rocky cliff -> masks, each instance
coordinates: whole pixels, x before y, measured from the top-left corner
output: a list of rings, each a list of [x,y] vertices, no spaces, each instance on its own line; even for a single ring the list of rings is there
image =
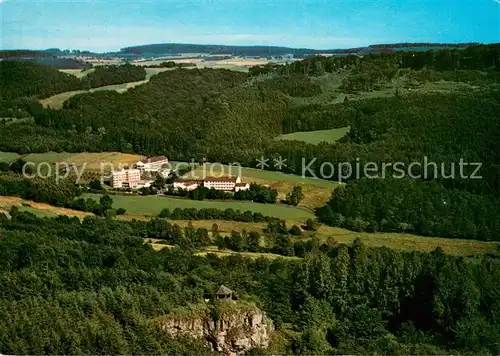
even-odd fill
[[[229,355],[239,355],[252,348],[265,348],[268,346],[270,335],[274,329],[272,322],[263,311],[255,307],[239,307],[236,305],[229,307],[225,305],[212,306],[204,311],[182,316],[173,314],[162,317],[159,321],[162,329],[172,335],[184,335],[199,339],[204,339],[213,350]]]

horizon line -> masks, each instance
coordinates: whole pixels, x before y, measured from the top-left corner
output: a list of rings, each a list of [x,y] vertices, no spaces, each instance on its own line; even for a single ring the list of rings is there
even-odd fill
[[[100,52],[88,50],[87,49],[51,47],[41,48],[0,48],[0,51],[38,51],[59,50],[63,51],[68,50],[73,51],[77,50],[81,52],[88,52],[98,54],[118,53],[126,49],[139,47],[165,45],[184,45],[207,46],[241,47],[254,48],[260,47],[267,48],[285,48],[295,50],[327,51],[332,51],[356,49],[360,49],[375,46],[386,46],[418,44],[423,44],[447,46],[456,45],[487,45],[500,44],[500,42],[470,42],[466,41],[462,42],[435,42],[420,41],[416,42],[404,42],[382,43],[378,43],[361,46],[338,48],[321,48],[294,47],[283,45],[251,45],[237,44],[239,45],[217,43],[215,44],[188,43],[189,42],[164,42],[130,45],[123,47],[117,50],[104,51]]]

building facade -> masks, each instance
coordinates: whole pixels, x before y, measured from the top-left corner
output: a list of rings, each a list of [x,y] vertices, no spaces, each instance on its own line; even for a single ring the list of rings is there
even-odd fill
[[[197,188],[201,185],[201,181],[191,180],[181,180],[173,183],[173,186],[174,190],[178,190],[180,189],[184,190],[189,191],[195,190]]]
[[[251,189],[249,183],[242,183],[240,177],[235,178],[221,177],[208,177],[203,180],[180,180],[173,183],[174,190],[179,190],[179,189],[191,191],[199,187],[203,187],[209,189],[213,189],[221,191],[238,191]]]
[[[163,170],[163,166],[168,165],[169,161],[167,157],[163,156],[159,156],[155,157],[150,157],[146,159],[136,163],[136,168],[142,171],[151,172],[159,172]]]
[[[203,186],[206,188],[210,189],[214,189],[224,191],[232,191],[234,190],[237,183],[241,183],[241,178],[239,177],[235,178],[215,177],[208,177],[203,180]]]

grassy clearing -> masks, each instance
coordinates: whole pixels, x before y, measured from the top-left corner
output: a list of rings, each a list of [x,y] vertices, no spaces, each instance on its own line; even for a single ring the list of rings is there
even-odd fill
[[[255,183],[269,186],[277,190],[279,194],[278,198],[284,200],[286,196],[292,189],[294,185],[301,185],[305,198],[298,206],[312,211],[316,207],[323,206],[330,198],[333,190],[340,186],[337,182],[311,178],[306,178],[296,175],[288,174],[245,167],[240,167],[208,163],[197,167],[192,171],[184,175],[184,178],[201,179],[208,176],[214,176],[218,177],[222,176],[233,177],[240,176],[243,182]]]
[[[322,142],[330,143],[334,143],[343,137],[349,132],[350,128],[348,127],[344,127],[342,128],[333,129],[327,130],[323,130],[296,132],[288,134],[283,134],[275,138],[275,140],[292,140],[301,141],[305,142],[309,144],[318,144]]]
[[[5,162],[10,163],[14,161],[20,157],[20,155],[16,153],[10,152],[0,152],[0,162]]]
[[[81,94],[87,92],[83,90],[79,90],[77,91],[71,91],[58,94],[55,95],[44,99],[40,99],[39,101],[42,105],[43,107],[48,108],[56,109],[60,109],[63,107],[63,103],[67,100],[76,95]]]
[[[401,251],[408,251],[431,252],[440,246],[446,254],[461,256],[471,256],[489,254],[500,255],[500,243],[496,242],[485,242],[473,240],[450,239],[435,237],[426,237],[408,234],[396,233],[374,233],[356,232],[340,228],[320,225],[317,231],[312,233],[305,232],[303,239],[309,239],[314,236],[318,237],[321,241],[326,242],[329,237],[333,237],[338,243],[348,244],[352,244],[357,237],[368,247],[385,247]],[[220,232],[224,234],[228,234],[232,231],[255,231],[262,232],[266,224],[210,220],[203,221],[190,221],[195,228],[205,228],[210,230],[213,223],[217,223]],[[186,220],[176,221],[172,220],[172,222],[184,227],[190,222]],[[295,224],[300,225],[301,221],[288,220],[287,225],[289,228]],[[157,244],[160,240],[153,242]]]
[[[126,209],[128,213],[132,214],[148,216],[157,216],[162,209],[167,208],[172,210],[176,208],[194,208],[198,209],[207,208],[214,208],[224,210],[230,208],[235,210],[246,211],[259,212],[266,216],[271,216],[286,220],[299,220],[304,221],[309,218],[314,218],[313,214],[303,209],[277,204],[263,204],[239,201],[199,201],[169,197],[157,196],[139,196],[113,195],[114,204],[113,208],[122,208]],[[98,200],[100,199],[100,195],[94,194],[84,194],[85,199],[89,197]]]
[[[485,242],[474,240],[451,239],[435,237],[426,237],[408,234],[398,233],[375,233],[355,232],[344,229],[323,225],[317,230],[317,235],[321,238],[325,239],[331,236],[338,242],[350,244],[357,238],[370,247],[381,247],[383,246],[397,250],[429,252],[434,250],[440,246],[447,254],[464,256],[475,255],[482,255],[487,253],[500,254],[500,243],[494,242]]]
[[[292,260],[300,260],[300,257],[293,257],[285,256],[269,253],[238,252],[230,250],[219,250],[217,246],[208,246],[197,251],[194,255],[201,256],[205,256],[208,254],[214,254],[219,257],[238,256],[250,258],[260,258],[273,259],[282,258]],[[145,239],[146,243],[148,243],[152,246],[155,251],[159,251],[166,248],[173,248],[176,246],[161,243],[163,240],[151,239]]]
[[[237,252],[229,250],[220,250],[216,246],[212,247],[209,247],[199,251],[194,254],[201,256],[205,256],[208,254],[214,254],[220,257],[234,256],[238,256],[250,258],[259,258],[274,259],[281,258],[291,260],[300,260],[299,257],[284,256],[270,253],[264,253],[242,252]]]

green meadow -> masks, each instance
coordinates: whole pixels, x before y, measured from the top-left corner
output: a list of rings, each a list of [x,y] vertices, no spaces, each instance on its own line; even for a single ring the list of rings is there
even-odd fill
[[[178,208],[194,208],[199,209],[208,208],[212,208],[224,210],[230,208],[236,210],[244,211],[251,210],[249,211],[260,213],[266,216],[270,216],[286,220],[295,220],[304,221],[310,218],[315,218],[312,213],[303,209],[280,204],[264,204],[240,201],[210,201],[206,200],[202,201],[192,200],[162,196],[155,196],[111,195],[114,202],[113,207],[126,209],[128,214],[132,214],[148,216],[155,216],[159,214],[162,209],[167,208],[171,210]],[[100,199],[101,195],[97,194],[84,194],[83,198],[92,198],[96,200]]]
[[[20,157],[20,155],[16,153],[10,152],[0,152],[0,162],[5,162],[10,163],[14,161],[18,158]]]
[[[330,143],[334,143],[343,137],[349,132],[350,128],[348,127],[339,128],[326,130],[307,131],[297,132],[287,134],[283,134],[275,138],[275,140],[290,140],[301,141],[310,144],[318,144],[322,142]]]

